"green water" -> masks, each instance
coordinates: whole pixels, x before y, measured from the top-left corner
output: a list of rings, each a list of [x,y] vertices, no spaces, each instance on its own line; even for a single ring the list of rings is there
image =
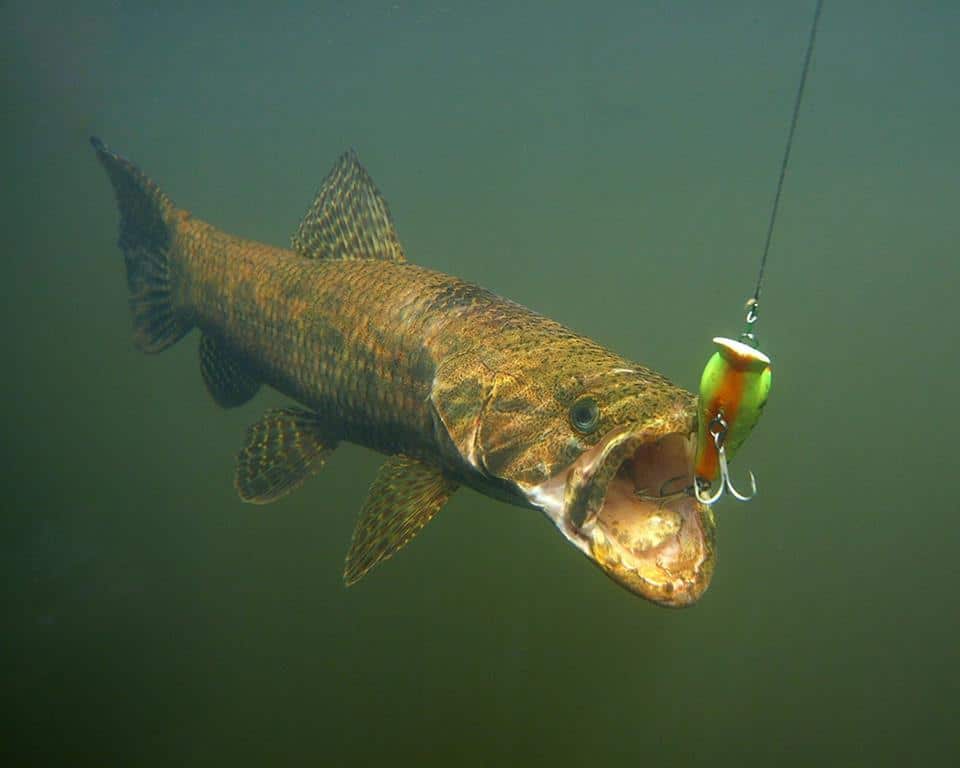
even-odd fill
[[[345,445],[316,480],[272,507],[242,505],[232,489],[233,460],[246,426],[279,397],[271,394],[229,414],[216,409],[201,384],[194,335],[158,357],[133,350],[111,190],[86,141],[93,132],[138,163],[180,204],[228,231],[284,245],[336,155],[353,145],[388,199],[410,260],[481,282],[693,387],[715,334],[738,332],[758,260],[813,3],[711,2],[613,4],[302,3],[266,13],[238,5],[197,12],[190,4],[3,4],[0,14],[3,85],[3,459],[2,750],[21,764],[456,765],[948,765],[960,745],[956,722],[960,692],[957,442],[960,113],[960,8],[954,3],[830,2],[826,5],[768,269],[760,334],[775,364],[773,395],[764,420],[733,466],[736,479],[755,471],[761,495],[750,505],[720,504],[719,567],[705,599],[684,612],[659,609],[617,588],[537,515],[463,490],[406,550],[348,592],[339,578],[355,515],[380,458]]]

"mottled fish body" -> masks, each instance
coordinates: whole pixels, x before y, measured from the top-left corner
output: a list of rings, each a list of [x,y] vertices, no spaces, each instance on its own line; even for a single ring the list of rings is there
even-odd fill
[[[407,262],[386,204],[353,153],[343,155],[322,186],[288,250],[231,236],[181,210],[132,164],[93,139],[94,147],[114,186],[121,215],[119,245],[125,256],[136,342],[144,351],[159,352],[199,327],[201,372],[210,394],[223,408],[243,405],[266,383],[301,405],[270,411],[250,428],[238,461],[236,484],[242,499],[263,504],[286,494],[319,469],[340,440],[358,443],[388,455],[362,510],[347,559],[344,579],[351,584],[410,540],[462,483],[500,500],[543,510],[573,544],[625,587],[665,606],[693,603],[707,587],[714,564],[713,514],[684,491],[691,485],[696,398],[653,371],[630,362],[553,321],[475,285]]]

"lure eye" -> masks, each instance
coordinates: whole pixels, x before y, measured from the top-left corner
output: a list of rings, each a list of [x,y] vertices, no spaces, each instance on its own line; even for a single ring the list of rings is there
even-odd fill
[[[574,403],[570,410],[569,416],[571,425],[578,431],[585,434],[593,432],[598,425],[600,417],[599,407],[596,401],[590,397],[584,397]]]

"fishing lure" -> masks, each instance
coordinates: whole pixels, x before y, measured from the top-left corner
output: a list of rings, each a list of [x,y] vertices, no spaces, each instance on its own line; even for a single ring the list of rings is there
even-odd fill
[[[783,185],[816,36],[823,0],[818,0],[815,10],[784,154],[768,227],[755,290],[746,305],[746,327],[738,340],[718,336],[712,339],[718,350],[709,358],[701,377],[698,402],[698,434],[694,473],[693,492],[698,501],[709,506],[716,503],[726,491],[740,501],[751,500],[757,491],[756,478],[750,472],[751,490],[749,496],[738,492],[731,482],[728,462],[758,422],[770,392],[772,373],[770,358],[759,349],[759,341],[755,328],[759,315],[759,302],[762,283]],[[709,491],[716,482],[716,490]]]
[[[748,342],[717,336],[713,340],[718,349],[708,361],[701,378],[698,403],[698,434],[694,492],[698,500],[709,506],[719,500],[725,490],[740,501],[751,500],[757,491],[755,477],[750,473],[752,490],[749,496],[737,491],[731,482],[728,461],[747,437],[757,423],[769,396],[772,375],[770,358]],[[713,494],[705,495],[704,490],[718,477],[720,482]]]

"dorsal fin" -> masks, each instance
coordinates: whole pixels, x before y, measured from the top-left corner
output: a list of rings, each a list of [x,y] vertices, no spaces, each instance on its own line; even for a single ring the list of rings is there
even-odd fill
[[[366,171],[360,164],[352,148],[342,155],[322,184],[314,202],[305,215],[292,241],[293,249],[304,257],[322,259],[379,259],[403,262],[405,257],[389,212],[389,208]]]

